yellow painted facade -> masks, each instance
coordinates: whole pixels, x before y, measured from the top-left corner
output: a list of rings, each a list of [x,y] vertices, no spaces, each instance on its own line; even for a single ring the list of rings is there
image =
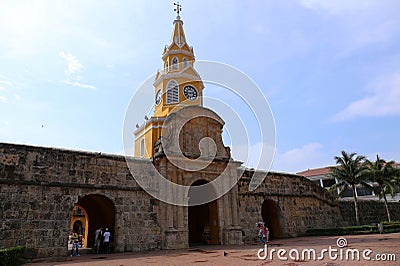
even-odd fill
[[[86,211],[83,207],[79,205],[75,205],[72,211],[72,214],[70,222],[70,231],[74,230],[74,226],[76,222],[80,222],[80,223],[83,227],[81,228],[82,232],[75,232],[83,235],[83,244],[82,242],[83,247],[87,248],[88,233],[89,223],[88,215]]]
[[[154,154],[154,144],[160,138],[164,119],[171,113],[190,105],[203,106],[202,98],[204,86],[200,76],[194,67],[195,58],[193,48],[187,44],[183,28],[183,22],[178,15],[173,23],[173,29],[170,44],[165,46],[162,57],[163,63],[163,69],[158,71],[154,83],[154,94],[155,106],[153,116],[149,119],[134,132],[135,136],[135,142],[134,157],[151,158]]]

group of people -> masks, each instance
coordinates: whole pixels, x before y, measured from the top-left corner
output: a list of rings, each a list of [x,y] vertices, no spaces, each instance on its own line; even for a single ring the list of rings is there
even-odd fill
[[[95,231],[95,237],[94,246],[96,254],[101,253],[107,254],[110,252],[110,248],[111,234],[108,228],[102,229],[104,228],[100,228]],[[68,238],[69,244],[73,244],[72,245],[69,255],[72,257],[75,253],[75,256],[80,256],[79,251],[79,247],[82,247],[83,237],[82,235],[77,233],[76,231],[72,230]]]
[[[95,231],[95,240],[94,245],[96,253],[103,252],[104,254],[108,254],[110,248],[111,234],[108,228],[102,229],[104,228],[100,228]],[[269,230],[267,226],[262,222],[257,222],[256,226],[258,230],[258,234],[257,235],[260,243],[265,244],[269,242]],[[69,238],[72,245],[70,256],[73,256],[74,249],[76,252],[76,256],[80,256],[78,246],[79,248],[80,238],[76,232],[72,231]],[[204,235],[205,246],[210,244],[210,237],[209,233]]]
[[[95,251],[98,255],[99,252],[103,252],[104,254],[108,254],[110,250],[111,233],[107,227],[104,231],[103,228],[100,228],[95,231],[95,244],[94,242]]]

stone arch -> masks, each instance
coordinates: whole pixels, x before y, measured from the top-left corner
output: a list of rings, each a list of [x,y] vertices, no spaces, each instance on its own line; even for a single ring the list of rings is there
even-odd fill
[[[281,237],[280,214],[280,212],[279,208],[276,203],[276,202],[270,199],[265,199],[263,203],[262,204],[261,210],[261,214],[263,221],[270,231],[270,239],[282,238]]]
[[[89,218],[85,209],[81,206],[77,204],[75,204],[72,211],[72,216],[70,222],[70,230],[75,232],[83,236],[82,243],[84,247],[87,247],[88,231]]]
[[[105,196],[98,194],[91,194],[80,198],[76,204],[82,207],[86,212],[88,217],[87,238],[87,247],[91,248],[94,244],[95,230],[101,227],[105,228],[109,228],[112,235],[113,239],[116,239],[115,232],[115,206],[112,200]]]
[[[189,245],[194,246],[192,245],[212,244],[217,245],[221,243],[220,236],[219,222],[218,213],[218,204],[217,200],[207,203],[194,206],[188,206],[188,218],[189,240]],[[193,182],[191,186],[198,186],[203,185],[209,182],[205,180],[201,179]],[[190,188],[189,191],[189,205],[192,199],[202,195],[194,195]],[[208,234],[210,240],[209,242],[205,241],[205,234]]]

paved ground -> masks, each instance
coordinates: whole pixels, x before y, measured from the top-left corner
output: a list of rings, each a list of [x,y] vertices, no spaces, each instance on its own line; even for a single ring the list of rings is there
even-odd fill
[[[62,258],[57,261],[45,260],[38,261],[27,265],[36,266],[62,265],[103,266],[153,265],[286,265],[290,266],[301,265],[322,265],[327,266],[350,265],[400,265],[400,233],[394,234],[351,236],[344,236],[347,241],[347,246],[339,248],[337,244],[338,237],[305,237],[275,240],[271,242],[267,249],[268,256],[264,259],[259,259],[257,254],[262,245],[249,245],[236,247],[228,246],[205,246],[180,250],[164,251],[166,250],[103,255],[105,254],[87,254],[80,257]],[[377,261],[378,258],[388,258],[393,255],[397,261]],[[357,254],[356,248],[359,251],[360,259],[355,261],[352,256]],[[299,259],[291,259],[290,256],[295,258],[297,250],[299,253]],[[312,249],[316,251],[316,259],[313,259]],[[365,256],[370,258],[370,261],[363,259],[363,251]],[[342,246],[345,242],[345,239],[338,243]],[[286,256],[287,260],[280,260],[279,256],[285,258]],[[319,259],[324,248],[323,258]],[[304,252],[305,258],[301,257],[302,252]],[[264,256],[264,252],[260,252],[260,256]],[[308,258],[308,254],[311,254],[311,258]]]

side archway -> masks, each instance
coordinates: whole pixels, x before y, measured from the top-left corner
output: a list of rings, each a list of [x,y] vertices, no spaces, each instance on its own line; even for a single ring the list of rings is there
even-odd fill
[[[91,194],[80,198],[76,204],[80,206],[84,209],[87,214],[88,225],[87,226],[87,247],[90,248],[94,246],[95,230],[102,227],[104,228],[108,228],[111,233],[113,239],[115,239],[115,206],[111,199],[105,196],[98,194]]]
[[[280,215],[280,211],[275,201],[274,201],[270,199],[266,199],[263,203],[261,209],[261,214],[263,221],[268,228],[270,232],[270,239],[282,238],[281,237]]]

